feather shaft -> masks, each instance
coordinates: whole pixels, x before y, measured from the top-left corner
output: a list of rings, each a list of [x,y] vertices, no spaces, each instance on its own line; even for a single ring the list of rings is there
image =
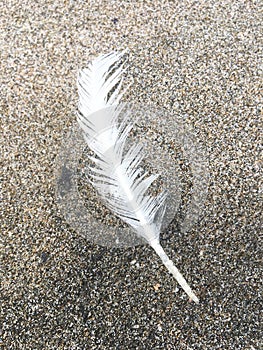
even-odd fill
[[[169,258],[160,244],[158,240],[157,240],[150,242],[150,244],[162,261],[163,263],[179,284],[189,297],[193,301],[198,304],[199,300],[192,290],[188,284],[185,279],[174,264]]]

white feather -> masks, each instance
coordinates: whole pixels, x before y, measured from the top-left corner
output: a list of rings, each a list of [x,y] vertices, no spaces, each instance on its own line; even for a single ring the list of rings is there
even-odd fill
[[[120,66],[120,60],[124,53],[112,53],[98,57],[85,69],[80,72],[78,79],[79,102],[78,109],[78,123],[83,131],[84,137],[89,147],[96,155],[91,159],[94,165],[89,167],[89,179],[103,201],[112,212],[133,228],[136,233],[150,244],[161,258],[164,264],[177,280],[192,300],[199,301],[183,277],[163,250],[159,242],[159,237],[166,206],[166,193],[162,192],[155,197],[147,194],[152,183],[157,179],[158,175],[148,175],[140,166],[144,156],[141,144],[135,144],[129,147],[129,151],[124,151],[128,136],[133,126],[131,113],[125,104],[120,104],[123,75],[123,62]]]

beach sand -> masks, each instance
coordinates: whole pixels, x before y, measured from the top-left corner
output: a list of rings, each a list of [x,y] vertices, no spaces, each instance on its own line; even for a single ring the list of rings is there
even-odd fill
[[[262,276],[260,248],[262,193],[262,149],[260,145],[262,73],[262,2],[249,0],[199,1],[186,0],[180,1],[19,1],[7,0],[0,3],[1,108],[0,236],[0,348],[9,350],[36,349],[97,349],[150,349],[215,350],[262,349],[260,326]],[[168,273],[151,248],[143,245],[124,249],[102,247],[88,241],[69,225],[59,211],[55,197],[56,181],[56,159],[64,139],[76,122],[77,93],[76,84],[77,71],[98,54],[129,48],[129,74],[133,81],[128,95],[131,100],[142,104],[150,102],[184,118],[194,131],[195,137],[206,149],[210,177],[208,194],[200,220],[186,233],[179,232],[175,223],[171,225],[162,242],[166,251],[200,298],[200,305],[192,303]],[[192,176],[187,170],[184,176]]]

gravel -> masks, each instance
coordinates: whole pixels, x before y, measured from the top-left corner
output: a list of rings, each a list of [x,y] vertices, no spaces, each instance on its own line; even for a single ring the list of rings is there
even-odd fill
[[[261,263],[262,149],[260,144],[262,73],[262,3],[258,1],[237,0],[179,1],[59,1],[5,0],[0,3],[1,104],[0,239],[0,349],[121,349],[227,349],[262,349],[260,328],[262,267]],[[81,236],[68,225],[59,211],[55,197],[56,175],[56,158],[63,140],[74,125],[77,101],[76,78],[77,70],[98,54],[128,47],[130,68],[128,74],[133,80],[129,98],[140,103],[151,102],[173,113],[184,116],[185,123],[193,128],[197,140],[205,146],[209,164],[210,181],[208,194],[201,219],[187,234],[180,232],[174,222],[163,236],[163,246],[199,296],[201,301],[199,305],[190,302],[162,265],[150,247],[142,246],[118,249],[98,246]],[[185,178],[192,175],[185,171]]]

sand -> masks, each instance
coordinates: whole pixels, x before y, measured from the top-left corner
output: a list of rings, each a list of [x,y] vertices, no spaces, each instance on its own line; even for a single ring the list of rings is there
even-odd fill
[[[260,324],[262,275],[260,239],[262,200],[262,148],[260,144],[262,71],[262,5],[260,1],[194,1],[190,0],[176,1],[20,1],[4,0],[0,5],[1,104],[0,241],[0,349],[13,349],[121,349],[210,349],[262,349]],[[163,236],[162,245],[200,298],[199,306],[191,302],[168,273],[150,247],[142,246],[121,249],[102,247],[88,241],[68,224],[59,210],[55,196],[56,184],[56,158],[60,151],[62,142],[74,125],[77,102],[76,78],[78,69],[99,54],[129,48],[129,74],[133,79],[129,98],[141,104],[150,102],[184,118],[186,124],[192,127],[196,139],[205,146],[209,167],[209,190],[200,219],[187,234],[179,231],[175,221]],[[192,175],[181,167],[186,178]]]

